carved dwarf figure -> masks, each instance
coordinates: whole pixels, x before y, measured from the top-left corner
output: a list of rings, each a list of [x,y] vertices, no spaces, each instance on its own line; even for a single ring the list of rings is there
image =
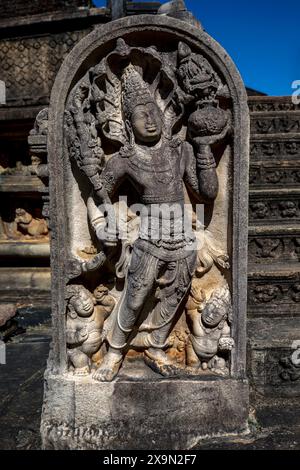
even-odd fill
[[[124,349],[142,310],[149,298],[155,295],[158,301],[154,314],[158,326],[149,334],[145,336],[145,358],[148,365],[163,375],[173,374],[177,370],[164,351],[178,307],[189,287],[196,265],[196,252],[193,246],[194,240],[194,233],[185,233],[183,220],[184,210],[184,182],[197,198],[201,197],[206,201],[213,201],[218,191],[218,182],[212,153],[198,154],[196,159],[191,144],[167,137],[163,124],[161,111],[138,71],[130,64],[125,68],[122,78],[122,102],[128,135],[129,144],[124,146],[121,151],[110,159],[104,168],[95,189],[103,202],[108,202],[122,180],[127,177],[137,189],[145,209],[141,214],[141,224],[139,236],[133,247],[132,257],[128,272],[126,288],[118,309],[115,323],[107,338],[110,345],[109,351],[100,367],[94,374],[95,380],[110,381],[115,377],[122,363]],[[107,231],[98,229],[97,235],[107,246],[117,242],[109,231],[109,226]],[[175,205],[178,210],[170,217],[170,210],[161,211],[161,204],[167,209]],[[163,223],[165,217],[169,224],[170,230],[165,233]],[[154,225],[156,229],[153,234]]]
[[[203,291],[198,292],[193,289],[191,291],[189,300],[187,304],[187,316],[192,326],[191,331],[190,340],[187,346],[187,359],[188,365],[196,368],[200,367],[204,370],[208,369],[220,374],[226,374],[228,371],[226,364],[226,359],[221,356],[233,348],[234,342],[230,335],[230,328],[229,324],[232,312],[230,293],[227,285],[215,290],[207,302]]]
[[[91,359],[94,354],[97,353],[104,340],[103,327],[105,321],[113,309],[115,304],[114,300],[105,286],[101,285],[94,291],[94,296],[85,288],[80,285],[71,285],[67,287],[67,295],[68,301],[66,330],[68,350],[68,357],[71,364],[74,368],[74,375],[86,375],[90,373]]]
[[[17,224],[17,229],[25,235],[29,237],[35,238],[39,238],[48,235],[48,228],[45,219],[35,218],[23,208],[17,208],[16,211],[15,223]]]

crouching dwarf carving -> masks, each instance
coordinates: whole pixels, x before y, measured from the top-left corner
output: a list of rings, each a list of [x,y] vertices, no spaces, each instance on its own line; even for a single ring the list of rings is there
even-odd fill
[[[98,352],[104,340],[103,327],[105,321],[113,309],[115,302],[113,298],[109,293],[107,288],[101,285],[95,289],[93,296],[86,288],[80,285],[70,285],[67,289],[67,298],[68,302],[67,313],[67,324],[66,331],[68,350],[68,358],[74,370],[74,375],[88,375],[90,372],[92,356]]]
[[[234,346],[234,341],[230,335],[230,325],[232,313],[231,300],[228,286],[224,286],[216,289],[207,301],[203,291],[197,292],[192,289],[189,300],[186,307],[187,311],[187,316],[191,323],[191,332],[187,348],[187,364],[196,368],[200,367],[204,370],[209,369],[214,372],[224,375],[228,374],[228,354]]]

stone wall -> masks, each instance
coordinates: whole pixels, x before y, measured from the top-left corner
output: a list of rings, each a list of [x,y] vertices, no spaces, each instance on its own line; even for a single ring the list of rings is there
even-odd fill
[[[83,0],[65,1],[56,0],[27,2],[15,0],[10,2],[2,1],[0,7],[0,79],[6,83],[6,105],[0,105],[0,286],[1,302],[16,302],[20,305],[29,304],[39,307],[50,302],[49,236],[45,228],[45,214],[43,208],[47,199],[47,184],[36,175],[34,161],[29,152],[27,140],[29,132],[33,128],[35,117],[41,109],[48,105],[51,89],[59,68],[66,55],[82,37],[90,32],[94,24],[110,21],[110,12],[105,8],[85,8],[92,2]],[[31,219],[30,225],[24,225],[18,215],[21,209],[21,218]]]
[[[4,38],[0,42],[1,80],[5,80],[7,92],[7,104],[10,106],[22,106],[47,104],[53,83],[61,63],[65,56],[73,47],[89,30],[84,30],[64,32],[49,35],[37,35],[33,37],[15,38]]]
[[[1,19],[14,17],[21,16],[38,14],[51,12],[59,10],[70,10],[79,7],[86,7],[90,6],[91,2],[90,0],[33,0],[29,1],[19,0],[1,0],[0,7],[0,17]]]
[[[300,274],[299,270],[300,250],[300,133],[300,106],[293,105],[290,97],[283,98],[275,97],[258,97],[248,99],[251,115],[250,194],[248,300],[249,373],[258,391],[270,396],[300,396],[300,369],[294,366],[290,360],[293,342],[300,340]]]

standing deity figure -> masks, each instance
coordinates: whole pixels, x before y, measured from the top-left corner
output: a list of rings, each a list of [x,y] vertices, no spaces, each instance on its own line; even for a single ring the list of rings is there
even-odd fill
[[[165,352],[168,337],[176,319],[176,313],[190,286],[191,280],[196,268],[197,255],[193,233],[185,229],[184,216],[184,186],[188,188],[194,196],[202,201],[213,202],[218,192],[218,181],[215,161],[212,152],[197,153],[196,158],[191,144],[171,137],[165,126],[161,110],[139,71],[131,63],[124,68],[121,79],[122,95],[122,108],[128,140],[121,150],[110,158],[98,178],[93,180],[96,196],[100,203],[109,203],[123,180],[128,179],[136,190],[143,208],[140,215],[141,221],[139,235],[134,243],[123,294],[118,306],[114,324],[107,336],[109,348],[100,367],[93,374],[94,379],[101,381],[112,381],[117,374],[122,363],[125,349],[141,321],[140,314],[149,301],[157,300],[152,312],[153,328],[149,327],[148,333],[143,335],[143,346],[145,350],[145,361],[154,370],[166,376],[176,373],[176,368]],[[117,243],[109,226],[105,229],[97,228],[97,235],[104,245],[111,246]]]

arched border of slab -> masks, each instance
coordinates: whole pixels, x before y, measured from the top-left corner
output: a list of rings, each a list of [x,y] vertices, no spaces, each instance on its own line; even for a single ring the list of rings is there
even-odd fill
[[[50,99],[48,131],[48,157],[50,176],[50,211],[52,235],[51,240],[52,294],[53,339],[50,365],[51,372],[65,372],[67,364],[65,330],[65,268],[66,253],[65,212],[63,167],[64,151],[64,113],[68,95],[72,87],[88,68],[95,64],[105,50],[105,45],[125,35],[148,31],[152,34],[168,33],[185,42],[205,55],[224,78],[229,90],[233,106],[233,141],[232,252],[233,335],[235,341],[235,346],[232,356],[231,377],[244,379],[246,366],[246,320],[247,298],[247,256],[248,234],[248,176],[249,154],[249,115],[246,91],[237,68],[224,49],[204,31],[186,22],[165,16],[141,15],[133,17],[127,17],[97,27],[77,44],[64,61],[55,80]]]

